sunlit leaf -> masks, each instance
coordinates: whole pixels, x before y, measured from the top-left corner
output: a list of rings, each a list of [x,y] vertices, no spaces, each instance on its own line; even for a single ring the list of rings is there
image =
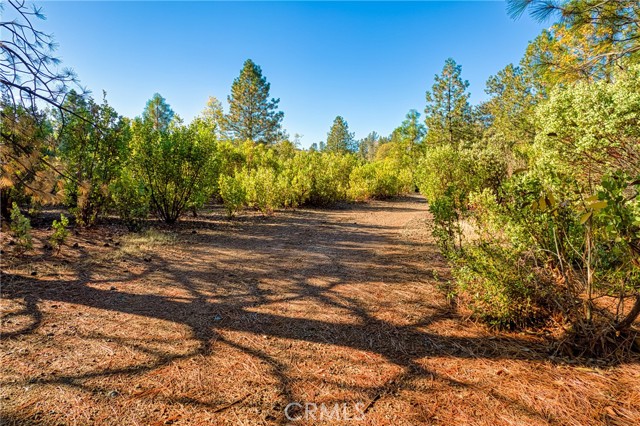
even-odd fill
[[[606,207],[607,205],[607,201],[600,201],[598,202],[592,203],[587,206],[589,208],[595,211],[598,211]]]
[[[584,224],[589,220],[592,215],[592,212],[587,212],[582,215],[580,220],[580,224]]]

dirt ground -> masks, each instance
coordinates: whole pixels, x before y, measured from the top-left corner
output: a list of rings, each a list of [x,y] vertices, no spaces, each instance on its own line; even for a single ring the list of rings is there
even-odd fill
[[[159,226],[143,234],[128,234],[116,224],[75,233],[58,255],[42,249],[48,230],[35,230],[36,250],[16,258],[3,235],[0,400],[2,424],[15,425],[273,425],[355,424],[370,425],[640,425],[640,368],[634,363],[605,368],[587,364],[573,365],[549,355],[544,335],[494,333],[461,317],[442,294],[449,276],[447,268],[429,235],[427,206],[422,198],[412,197],[392,201],[344,206],[340,209],[283,211],[266,218],[250,212],[229,221],[219,209],[185,220],[172,229]]]

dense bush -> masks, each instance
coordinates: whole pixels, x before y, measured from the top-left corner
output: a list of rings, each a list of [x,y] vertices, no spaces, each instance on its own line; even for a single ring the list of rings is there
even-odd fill
[[[522,326],[547,318],[554,312],[561,313],[579,329],[592,329],[596,323],[605,324],[604,330],[623,330],[631,325],[640,312],[640,200],[640,68],[636,66],[616,73],[614,81],[576,82],[557,86],[534,108],[537,128],[527,147],[517,146],[518,152],[502,155],[517,145],[496,143],[494,126],[505,126],[503,122],[490,122],[484,142],[460,148],[445,145],[427,149],[416,173],[419,188],[429,201],[435,224],[433,231],[451,262],[456,280],[455,292],[461,299],[468,301],[476,316],[500,327]],[[522,168],[516,169],[504,160],[516,158]]]
[[[310,152],[311,160],[310,158],[309,167],[306,171],[311,178],[311,186],[308,200],[310,204],[320,206],[348,200],[349,179],[352,169],[357,165],[357,158],[352,154],[342,154],[326,152]]]
[[[242,179],[236,176],[231,176],[224,174],[220,174],[218,184],[220,196],[222,199],[227,212],[228,217],[232,217],[240,211],[245,205],[247,197],[244,185]]]
[[[85,98],[72,91],[65,104],[65,108],[74,113],[57,119],[58,154],[71,172],[64,175],[66,204],[74,215],[79,226],[91,225],[108,209],[110,200],[109,185],[115,180],[128,153],[129,131],[129,121],[120,116],[105,101],[99,105],[90,98]]]
[[[115,212],[119,216],[130,231],[139,231],[143,226],[144,220],[148,217],[150,209],[150,198],[149,193],[141,179],[137,178],[130,166],[125,166],[120,171],[120,175],[110,186],[110,191]]]
[[[361,164],[353,169],[350,175],[350,181],[348,193],[349,198],[356,201],[361,201],[374,198],[382,199],[410,192],[413,188],[413,176],[411,170],[407,167],[402,167],[394,161],[386,160]]]
[[[210,186],[218,180],[210,171],[213,155],[213,145],[210,140],[200,138],[196,126],[185,126],[177,120],[172,121],[166,129],[157,130],[153,128],[152,124],[138,119],[133,123],[132,132],[133,165],[135,169],[135,174],[139,176],[149,194],[151,205],[160,219],[170,224],[176,222],[186,209],[191,205],[203,202],[212,191]]]

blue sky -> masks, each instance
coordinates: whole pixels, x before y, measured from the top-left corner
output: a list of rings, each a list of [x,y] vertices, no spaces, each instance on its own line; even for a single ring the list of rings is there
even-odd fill
[[[411,108],[424,111],[425,93],[433,83],[433,76],[440,71],[446,58],[453,57],[463,68],[463,77],[469,80],[473,103],[485,99],[484,86],[487,78],[511,62],[519,62],[529,41],[544,27],[526,17],[514,22],[506,15],[504,3],[498,1],[394,2],[98,2],[41,2],[47,20],[38,24],[53,35],[59,45],[57,52],[64,65],[74,69],[83,84],[99,98],[105,89],[109,100],[119,113],[131,117],[140,115],[147,100],[156,92],[161,93],[180,116],[189,121],[203,109],[209,96],[217,96],[225,106],[232,82],[246,59],[251,58],[260,66],[271,85],[271,95],[281,99],[280,108],[285,113],[284,126],[291,136],[298,132],[304,147],[324,139],[335,116],[341,114],[359,139],[374,131],[386,136],[396,127]]]

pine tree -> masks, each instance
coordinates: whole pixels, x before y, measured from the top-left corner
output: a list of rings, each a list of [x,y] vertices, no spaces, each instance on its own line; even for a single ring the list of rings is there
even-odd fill
[[[468,90],[469,82],[461,79],[461,67],[450,57],[446,62],[441,74],[435,76],[435,81],[431,92],[426,93],[427,105],[425,109],[425,123],[428,129],[426,139],[428,144],[434,145],[448,144],[456,148],[470,137],[472,116]]]
[[[358,150],[360,158],[368,161],[372,161],[374,159],[376,150],[379,143],[380,136],[377,134],[374,130],[358,143]]]
[[[397,129],[400,136],[406,146],[406,151],[411,152],[415,146],[420,145],[424,136],[425,136],[426,130],[424,126],[420,121],[420,113],[412,108],[406,115],[404,120],[399,128]]]
[[[277,110],[279,99],[269,98],[270,85],[262,74],[261,68],[248,58],[244,64],[239,76],[234,80],[228,101],[231,108],[225,120],[225,127],[230,136],[243,141],[248,140],[264,143],[274,143],[282,136],[281,123],[284,113]]]
[[[326,150],[332,152],[346,153],[355,151],[355,146],[354,133],[349,133],[348,123],[341,116],[337,116],[334,120],[333,124],[327,136],[326,146]]]
[[[143,120],[146,122],[151,123],[153,129],[157,131],[166,131],[174,116],[174,112],[164,98],[159,93],[155,93],[151,99],[147,103],[143,115]]]
[[[216,138],[219,138],[222,134],[223,127],[224,123],[224,113],[222,105],[220,101],[216,97],[210,96],[207,105],[201,114],[203,119],[212,130],[213,133]]]

